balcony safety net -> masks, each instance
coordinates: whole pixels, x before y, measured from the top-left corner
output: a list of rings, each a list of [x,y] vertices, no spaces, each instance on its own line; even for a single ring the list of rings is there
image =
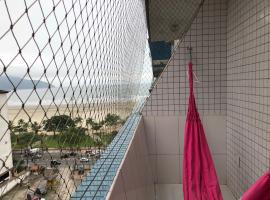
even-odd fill
[[[126,142],[116,134],[133,127],[128,122],[136,116],[149,92],[153,77],[148,39],[145,5],[143,0],[68,0],[0,0],[0,152],[0,199],[8,200],[41,197],[48,199],[70,199],[75,190],[89,172],[96,161],[100,158],[100,162],[110,162],[110,158],[105,156],[111,154],[106,147],[113,141],[112,148],[119,141]]]

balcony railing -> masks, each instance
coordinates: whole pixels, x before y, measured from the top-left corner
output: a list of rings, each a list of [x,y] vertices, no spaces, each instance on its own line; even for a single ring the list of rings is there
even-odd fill
[[[74,199],[80,194],[84,197],[90,193],[97,197],[104,195],[124,154],[127,145],[138,120],[138,113],[149,93],[153,77],[150,52],[148,42],[148,32],[146,22],[145,6],[143,1],[77,0],[72,1],[54,0],[45,1],[41,0],[23,1],[2,0],[0,4],[0,15],[1,19],[0,34],[0,198],[7,199],[25,199],[27,195],[33,197],[44,197],[48,199],[70,199],[72,194]],[[16,179],[15,188],[11,182]],[[30,174],[25,177],[21,174]]]
[[[126,151],[141,118],[139,114],[135,113],[130,116],[125,124],[121,129],[118,134],[107,148],[100,158],[95,164],[88,175],[86,177],[81,183],[76,190],[74,194],[71,199],[106,199],[106,196],[111,186],[116,175],[120,165],[125,155]]]

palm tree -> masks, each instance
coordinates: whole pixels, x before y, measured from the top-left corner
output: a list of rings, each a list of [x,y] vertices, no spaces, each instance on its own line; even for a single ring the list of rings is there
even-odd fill
[[[9,119],[8,124],[8,129],[12,132],[14,132],[14,129],[15,127],[12,120],[11,122]]]
[[[44,139],[43,141],[44,137],[43,139],[44,135],[42,133],[40,136],[39,132],[40,132],[42,127],[39,123],[35,121],[36,122],[31,123],[31,129],[34,134],[35,134],[34,137],[36,137],[40,138],[40,145],[43,150],[44,147]]]
[[[74,122],[77,126],[77,124],[81,124],[83,120],[82,121],[82,117],[76,117],[74,120]]]
[[[94,142],[95,147],[98,147],[98,157],[100,155],[102,146],[104,145],[103,141],[99,138],[96,138]]]
[[[26,123],[23,119],[19,119],[21,120],[18,120],[17,126],[15,126],[15,132],[20,132],[18,133],[26,132],[28,128],[28,124],[29,125],[27,121]]]
[[[101,129],[104,124],[104,121],[99,122],[95,122],[92,118],[88,118],[86,121],[87,126],[89,126],[90,125],[92,130],[97,131]]]
[[[40,130],[42,126],[35,121],[36,122],[31,123],[31,128],[33,133],[38,134],[38,133]]]
[[[91,118],[87,118],[86,121],[86,125],[89,126],[90,124],[90,127],[93,122],[93,119]]]
[[[115,114],[111,114],[109,112],[105,118],[105,123],[107,127],[110,127],[114,130],[116,130],[117,124],[118,126],[121,122],[121,120],[120,116],[119,116]]]

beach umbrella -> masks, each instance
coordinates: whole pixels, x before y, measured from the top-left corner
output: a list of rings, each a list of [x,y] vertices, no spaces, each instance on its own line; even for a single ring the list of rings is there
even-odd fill
[[[185,200],[222,200],[222,196],[217,177],[214,165],[209,148],[207,142],[204,131],[196,106],[195,99],[193,91],[193,79],[192,64],[190,61],[189,66],[189,72],[188,70],[190,91],[188,110],[185,127],[184,144],[183,174],[183,191]]]
[[[269,170],[254,183],[243,195],[241,199],[242,200],[270,200],[270,170]]]

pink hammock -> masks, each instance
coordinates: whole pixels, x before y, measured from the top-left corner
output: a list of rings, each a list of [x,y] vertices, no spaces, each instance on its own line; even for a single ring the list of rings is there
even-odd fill
[[[189,80],[190,90],[189,103],[187,117],[185,127],[184,149],[183,172],[183,184],[184,200],[222,200],[222,196],[217,177],[213,161],[211,155],[204,132],[204,130],[196,107],[194,94],[193,91],[193,79],[192,64],[190,61],[189,66]]]
[[[244,194],[241,199],[242,200],[269,200],[270,198],[270,170],[267,172],[256,181]]]

